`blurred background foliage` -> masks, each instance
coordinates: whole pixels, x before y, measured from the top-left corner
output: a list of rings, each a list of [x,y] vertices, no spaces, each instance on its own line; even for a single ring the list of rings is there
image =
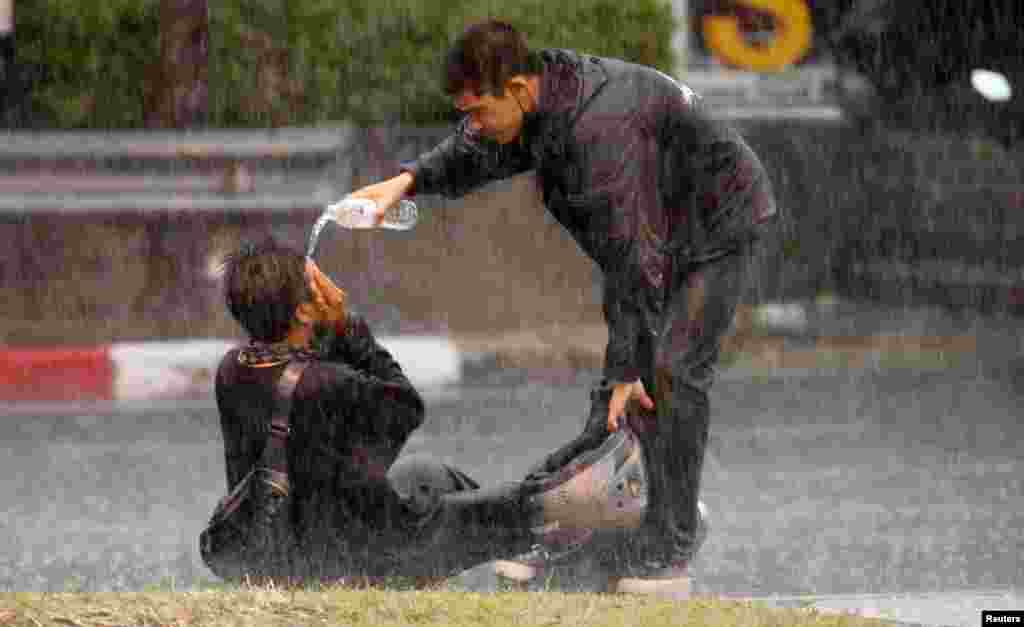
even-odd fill
[[[439,85],[440,62],[447,47],[468,21],[493,15],[508,19],[528,34],[532,47],[563,47],[640,62],[670,72],[676,64],[670,42],[676,25],[669,2],[662,0],[578,0],[562,3],[534,0],[512,3],[490,0],[307,0],[248,0],[227,3],[210,2],[210,33],[208,126],[225,128],[312,125],[347,120],[360,124],[395,123],[429,125],[449,123],[452,110]],[[17,0],[18,58],[21,65],[36,69],[30,102],[39,126],[67,129],[141,128],[158,72],[160,48],[159,0],[105,0],[99,3],[76,0]]]
[[[39,119],[38,125],[62,128],[94,127],[101,128],[127,128],[140,126],[143,121],[143,95],[147,67],[157,62],[159,47],[158,1],[153,0],[111,0],[83,3],[78,0],[18,0],[16,20],[17,36],[17,56],[20,65],[33,69],[34,78],[29,97],[34,116]]]

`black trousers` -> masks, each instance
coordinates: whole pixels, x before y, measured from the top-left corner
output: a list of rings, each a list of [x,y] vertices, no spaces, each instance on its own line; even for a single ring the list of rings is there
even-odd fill
[[[283,584],[319,581],[323,583],[386,584],[391,578],[442,579],[494,559],[508,558],[528,550],[536,540],[529,529],[531,512],[523,495],[522,484],[514,483],[483,489],[468,475],[427,455],[399,456],[387,472],[388,496],[376,505],[387,511],[374,520],[340,526],[328,518],[319,518],[302,525],[301,539],[273,571],[271,578]],[[315,498],[333,498],[324,494]]]
[[[722,337],[730,330],[737,306],[745,288],[755,247],[751,246],[680,272],[669,293],[663,325],[641,339],[639,348],[644,386],[656,405],[651,413],[631,404],[626,419],[643,444],[649,482],[649,509],[640,530],[600,533],[586,552],[597,557],[604,567],[621,576],[645,576],[670,567],[687,564],[694,556],[700,482],[709,428],[708,391],[713,382]],[[549,476],[583,452],[598,447],[607,436],[607,413],[612,388],[605,382],[592,393],[590,410],[582,434],[544,459],[527,478],[527,482]]]
[[[530,529],[532,511],[526,499],[522,483],[507,483],[483,489],[471,478],[461,471],[427,456],[410,456],[399,458],[389,471],[388,479],[394,488],[421,517],[418,528],[405,544],[396,573],[403,576],[444,578],[492,560],[511,557],[529,550],[536,540]]]

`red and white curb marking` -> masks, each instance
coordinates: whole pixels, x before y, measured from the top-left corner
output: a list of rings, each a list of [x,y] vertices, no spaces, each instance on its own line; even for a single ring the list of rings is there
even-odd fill
[[[70,347],[0,347],[0,402],[189,400],[212,398],[215,371],[223,355],[239,343],[233,340],[191,340],[178,342],[133,342],[96,346]],[[431,398],[447,385],[456,383],[461,379],[462,359],[454,344],[447,337],[427,336],[382,336],[377,339],[400,363],[406,375],[425,397]]]

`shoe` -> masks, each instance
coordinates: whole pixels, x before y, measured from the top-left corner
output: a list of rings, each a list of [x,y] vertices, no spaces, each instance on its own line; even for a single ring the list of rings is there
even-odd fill
[[[544,534],[542,542],[534,545],[528,552],[507,560],[496,560],[493,564],[494,573],[509,582],[525,585],[543,573],[545,569],[564,561],[584,547],[594,534],[592,529],[566,529],[556,527]]]
[[[644,595],[673,600],[686,600],[692,597],[692,581],[684,566],[681,571],[676,571],[672,576],[654,577],[624,577],[617,580],[611,588],[614,593]]]
[[[698,524],[690,559],[697,554],[709,535],[710,531],[709,513],[704,503],[698,500]]]
[[[703,503],[698,500],[698,525],[693,544],[690,548],[688,558],[667,566],[660,566],[652,568],[641,577],[620,577],[609,586],[611,590],[617,593],[647,595],[674,600],[685,600],[692,596],[692,581],[689,571],[689,564],[696,555],[706,539],[709,532],[708,513]]]

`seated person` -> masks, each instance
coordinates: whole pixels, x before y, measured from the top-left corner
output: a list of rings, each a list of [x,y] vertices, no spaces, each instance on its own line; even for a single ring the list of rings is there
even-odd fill
[[[377,342],[364,320],[346,311],[346,295],[307,256],[271,241],[259,246],[247,245],[225,262],[223,278],[227,308],[251,338],[247,345],[228,351],[218,367],[215,386],[224,444],[228,492],[235,487],[258,459],[268,435],[275,383],[290,360],[309,360],[293,390],[287,455],[291,493],[290,519],[297,543],[286,558],[273,565],[273,578],[285,581],[375,582],[392,575],[443,578],[478,564],[527,551],[538,541],[530,526],[537,508],[513,483],[484,491],[463,472],[419,456],[395,462],[408,437],[424,420],[424,402],[389,352]]]

